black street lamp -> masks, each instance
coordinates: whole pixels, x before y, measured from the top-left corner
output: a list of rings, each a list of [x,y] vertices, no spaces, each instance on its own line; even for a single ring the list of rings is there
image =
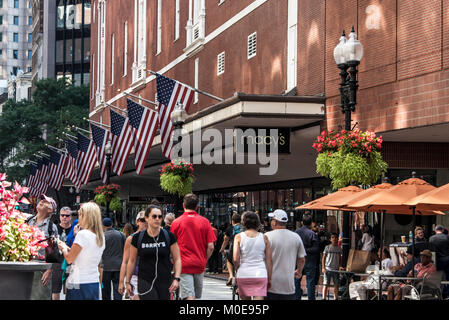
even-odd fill
[[[187,117],[187,114],[182,104],[178,102],[175,107],[171,114],[170,118],[173,124],[173,136],[172,140],[173,144],[173,153],[172,158],[176,161],[182,159],[182,132],[183,126]],[[182,200],[180,196],[174,195],[174,212],[175,216],[178,216],[178,212],[182,210]]]
[[[107,171],[106,184],[108,185],[110,184],[111,170],[111,158],[112,152],[111,143],[108,139],[107,145],[106,143],[105,148],[106,161]],[[109,200],[106,196],[106,215],[109,219],[110,217]]]
[[[355,111],[355,107],[357,102],[357,92],[358,88],[357,75],[358,71],[357,68],[363,56],[363,46],[358,39],[353,26],[348,40],[346,39],[344,29],[339,43],[334,50],[334,58],[338,67],[340,70],[341,83],[340,84],[341,106],[343,112],[345,116],[345,131],[351,131],[351,113]],[[343,265],[345,268],[349,254],[351,229],[349,218],[349,214],[345,214],[343,217]]]
[[[178,102],[175,107],[171,114],[171,120],[173,124],[173,151],[176,152],[174,159],[182,158],[179,155],[182,149],[180,145],[179,150],[176,150],[175,146],[179,145],[181,144],[182,140],[182,131],[187,115],[186,111],[184,109],[182,104]]]

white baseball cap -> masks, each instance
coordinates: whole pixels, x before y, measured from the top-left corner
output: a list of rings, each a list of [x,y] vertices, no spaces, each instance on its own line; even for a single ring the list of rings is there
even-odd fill
[[[283,210],[282,209],[278,209],[273,212],[268,214],[269,217],[281,222],[288,222],[288,217],[287,213]]]

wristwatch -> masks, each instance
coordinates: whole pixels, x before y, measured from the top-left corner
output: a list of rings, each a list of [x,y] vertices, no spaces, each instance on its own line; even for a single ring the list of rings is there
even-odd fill
[[[174,280],[178,281],[179,283],[181,279],[178,277],[174,277]]]

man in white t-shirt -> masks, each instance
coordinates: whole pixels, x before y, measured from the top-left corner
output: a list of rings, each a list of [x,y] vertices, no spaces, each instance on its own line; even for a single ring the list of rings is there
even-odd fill
[[[270,243],[272,254],[272,263],[273,265],[271,287],[268,291],[267,296],[267,300],[295,300],[295,289],[294,278],[300,279],[305,262],[306,252],[302,240],[298,234],[287,229],[288,218],[287,214],[284,210],[278,209],[269,214],[271,227],[273,231],[267,232],[266,235]]]

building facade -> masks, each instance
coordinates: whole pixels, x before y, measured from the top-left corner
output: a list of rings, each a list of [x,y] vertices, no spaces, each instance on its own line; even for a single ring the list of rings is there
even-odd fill
[[[32,27],[32,21],[31,2],[28,0],[4,0],[0,2],[0,79],[8,80],[11,75],[17,76],[19,70],[25,73],[31,71],[32,43],[32,37],[31,33]]]
[[[72,81],[77,85],[88,84],[90,77],[90,29],[91,7],[90,1],[84,0],[59,0],[55,1],[33,0],[33,15],[34,19],[33,30],[33,80],[54,77],[60,78],[64,76]]]
[[[319,130],[343,128],[344,120],[339,103],[339,71],[333,59],[333,51],[344,28],[348,32],[353,25],[364,48],[364,56],[359,67],[359,92],[352,125],[381,134],[384,140],[383,156],[389,165],[388,178],[395,183],[410,177],[412,172],[437,186],[449,182],[448,134],[449,114],[447,89],[449,81],[447,46],[448,38],[448,3],[443,0],[420,2],[409,0],[371,1],[341,0],[294,0],[216,1],[194,0],[147,1],[143,0],[126,1],[92,0],[90,119],[109,124],[109,110],[106,103],[126,109],[126,92],[154,102],[156,93],[155,77],[146,70],[152,70],[225,99],[221,102],[196,93],[185,128],[192,133],[195,121],[200,121],[203,126],[220,129],[242,127],[273,127],[290,129],[290,153],[280,154],[279,171],[269,178],[257,174],[257,166],[195,165],[198,179],[193,190],[200,194],[205,214],[216,220],[226,220],[232,211],[255,210],[262,214],[280,206],[292,213],[295,206],[329,192],[329,182],[316,174],[315,153],[311,146]],[[142,205],[153,196],[163,195],[158,186],[159,178],[157,170],[167,160],[160,150],[160,137],[156,137],[143,176],[136,176],[130,159],[125,175],[111,179],[123,186],[122,199]],[[386,223],[391,225],[390,240],[395,239],[412,224],[390,216]],[[432,223],[445,221],[432,218],[418,220],[430,231]],[[89,188],[100,184],[98,177],[93,174]],[[234,115],[235,108],[243,111]]]

